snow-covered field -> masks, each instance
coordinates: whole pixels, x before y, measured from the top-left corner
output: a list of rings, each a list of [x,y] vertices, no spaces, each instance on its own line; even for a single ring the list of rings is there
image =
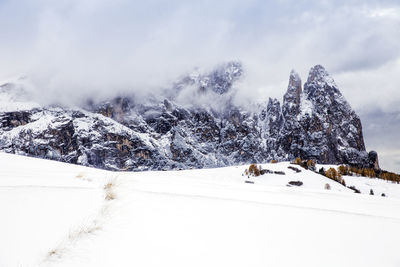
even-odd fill
[[[115,173],[45,160],[0,153],[0,267],[51,266],[203,266],[374,266],[400,266],[400,255],[398,251],[400,240],[400,185],[379,180],[359,177],[344,177],[348,185],[354,185],[366,194],[355,194],[349,189],[324,177],[303,169],[299,174],[287,168],[289,163],[266,164],[262,166],[271,170],[284,171],[287,175],[269,174],[251,179],[254,184],[244,182],[248,178],[242,175],[246,166],[211,169],[179,171],[128,173]],[[287,187],[288,181],[303,181],[302,187]],[[371,188],[377,193],[373,196],[368,195]],[[330,184],[331,190],[324,189],[326,183]],[[388,197],[378,197],[383,191]]]

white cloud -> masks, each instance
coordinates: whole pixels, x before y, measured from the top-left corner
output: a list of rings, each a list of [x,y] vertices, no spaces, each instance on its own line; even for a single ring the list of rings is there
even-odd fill
[[[4,30],[0,50],[0,79],[20,73],[28,74],[49,99],[58,98],[75,100],[83,95],[109,95],[118,91],[155,92],[182,74],[197,66],[208,68],[227,59],[242,60],[247,70],[246,79],[240,86],[242,97],[260,94],[260,98],[274,97],[281,98],[285,90],[290,69],[295,68],[305,81],[309,68],[316,64],[323,64],[333,76],[352,105],[359,109],[363,108],[363,103],[381,108],[387,103],[400,103],[400,95],[397,91],[400,50],[398,17],[400,5],[394,1],[292,1],[288,0],[274,1],[202,1],[196,2],[155,0],[143,2],[95,0],[73,1],[15,1],[5,0],[0,5],[0,22]],[[369,95],[377,96],[377,90],[384,96],[383,101],[371,101]],[[18,15],[23,15],[24,20],[18,19]],[[391,105],[385,109],[397,109]]]
[[[388,18],[393,19],[400,20],[400,8],[396,7],[391,7],[389,8],[379,8],[368,10],[366,11],[366,15],[372,18]]]
[[[222,61],[241,59],[247,69],[245,79],[238,87],[239,99],[245,102],[255,98],[262,100],[272,96],[281,99],[287,85],[290,69],[295,68],[305,82],[308,71],[313,65],[322,64],[331,73],[350,104],[366,116],[377,110],[400,113],[400,41],[400,3],[396,0],[337,0],[333,1],[291,0],[264,1],[258,0],[225,0],[217,1],[151,0],[147,1],[107,0],[19,0],[2,0],[0,4],[0,80],[10,76],[27,74],[36,86],[41,101],[75,101],[86,96],[97,97],[114,95],[122,91],[129,91],[141,94],[156,93],[177,77],[197,66],[208,69]],[[388,143],[395,142],[392,135],[380,139]],[[370,141],[373,146],[378,145],[380,141]]]

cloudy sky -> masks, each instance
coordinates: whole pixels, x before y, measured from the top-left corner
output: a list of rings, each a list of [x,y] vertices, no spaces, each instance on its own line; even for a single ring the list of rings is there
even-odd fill
[[[364,127],[367,149],[378,150],[383,168],[400,171],[400,4],[397,0],[390,1],[364,0],[321,0],[317,1],[287,0],[272,1],[252,0],[206,0],[202,1],[164,0],[130,1],[124,0],[0,0],[0,81],[17,76],[28,75],[37,87],[47,93],[43,95],[63,98],[78,97],[84,94],[111,93],[118,90],[154,91],[196,66],[206,68],[227,60],[241,60],[247,71],[243,88],[249,95],[270,96],[281,99],[287,84],[289,73],[292,68],[296,69],[305,81],[309,69],[314,65],[321,64],[331,73],[342,92],[361,117]]]

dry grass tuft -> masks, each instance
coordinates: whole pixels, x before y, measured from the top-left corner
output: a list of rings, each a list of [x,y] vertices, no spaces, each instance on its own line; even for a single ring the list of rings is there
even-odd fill
[[[102,229],[101,225],[96,222],[98,221],[94,221],[92,224],[88,225],[86,225],[77,229],[74,231],[70,232],[69,237],[70,240],[76,240],[82,238],[87,235],[91,234],[95,234],[100,231],[102,230]]]
[[[104,187],[105,190],[109,190],[113,189],[116,185],[116,184],[115,180],[111,180],[113,181],[108,182]]]
[[[115,200],[117,196],[114,189],[118,186],[116,177],[112,179],[107,179],[108,182],[103,186],[104,196],[105,201],[102,206],[95,218],[86,221],[80,224],[80,226],[71,230],[70,230],[69,234],[64,242],[59,244],[56,248],[54,248],[48,252],[43,262],[51,261],[65,257],[65,255],[70,250],[68,249],[81,240],[91,235],[96,235],[98,232],[103,230],[104,220],[109,217],[110,207],[110,201]],[[75,177],[85,179],[85,173],[80,173]]]
[[[112,190],[108,190],[106,191],[105,200],[109,201],[114,200],[116,199],[116,195]]]
[[[81,179],[84,178],[85,174],[84,172],[81,172],[77,174],[76,177],[77,178]]]
[[[67,249],[63,249],[61,246],[57,246],[57,247],[48,252],[46,256],[45,261],[49,261],[62,258],[63,254],[65,254],[66,250]]]
[[[59,257],[62,255],[60,255],[58,250],[56,249],[51,250],[48,254],[48,257]]]
[[[104,185],[105,199],[107,201],[115,200],[117,197],[116,193],[115,192],[115,188],[117,185],[117,180],[115,179],[113,179]]]

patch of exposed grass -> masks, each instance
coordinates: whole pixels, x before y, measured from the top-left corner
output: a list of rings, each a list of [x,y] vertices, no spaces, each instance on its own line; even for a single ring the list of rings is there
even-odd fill
[[[81,172],[77,174],[76,177],[76,178],[81,179],[85,177],[85,173],[83,172]]]

